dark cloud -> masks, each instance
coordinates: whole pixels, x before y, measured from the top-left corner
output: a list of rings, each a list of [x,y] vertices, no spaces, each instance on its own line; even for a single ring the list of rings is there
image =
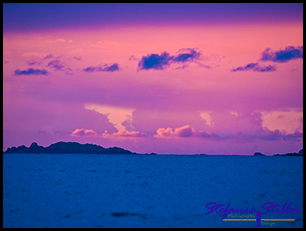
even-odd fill
[[[267,72],[274,71],[276,70],[276,66],[272,65],[267,65],[269,66],[259,67],[261,66],[255,67],[253,71],[262,72]]]
[[[244,139],[255,140],[260,140],[277,141],[275,140],[284,141],[300,141],[303,137],[303,133],[302,133],[298,131],[291,134],[282,133],[281,131],[277,129],[273,131],[266,129],[264,129],[260,131],[259,130],[258,134],[250,135],[245,135]]]
[[[114,65],[104,67],[103,70],[104,71],[111,72],[120,70],[119,69],[119,67],[117,63],[113,64]]]
[[[276,69],[276,67],[271,65],[265,66],[259,66],[259,64],[257,63],[251,63],[247,64],[248,65],[238,67],[231,70],[232,72],[241,71],[247,71],[251,70],[259,72],[264,72],[275,71]]]
[[[98,71],[97,69],[96,71],[97,67],[86,67],[88,68],[84,68],[83,71],[87,72],[91,72]]]
[[[73,73],[72,69],[68,67],[65,63],[66,62],[61,61],[61,56],[58,56],[56,57],[51,53],[39,60],[28,61],[27,64],[30,66],[36,65],[40,66],[42,65],[49,68],[52,68],[57,71],[65,71],[66,74],[70,75],[74,74]],[[51,58],[53,58],[54,59],[50,61]],[[48,62],[47,64],[45,63]]]
[[[49,72],[47,70],[43,69],[42,70],[38,69],[29,68],[28,70],[22,70],[22,71],[18,69],[16,69],[14,73],[16,74],[14,75],[45,75]]]
[[[303,138],[303,133],[297,131],[291,134],[282,133],[281,131],[277,129],[273,131],[266,129],[262,129],[253,134],[242,134],[244,133],[231,134],[223,138],[226,139],[240,140],[249,141],[261,140],[270,141],[295,141],[297,142],[302,140]]]
[[[47,67],[51,67],[55,69],[53,70],[60,71],[65,71],[65,73],[69,75],[73,75],[73,72],[71,68],[70,68],[64,63],[58,59],[59,57],[57,59],[50,61],[47,65]]]
[[[199,59],[201,55],[201,53],[200,52],[195,50],[196,49],[189,48],[185,48],[187,49],[181,49],[179,54],[173,57],[173,61],[176,62],[181,62],[192,61],[196,59]]]
[[[260,60],[263,61],[283,62],[287,62],[290,60],[296,59],[300,58],[303,59],[303,46],[299,46],[295,48],[296,47],[291,46],[287,46],[284,50],[273,51],[269,48],[268,48],[261,54],[262,56]]]
[[[303,133],[302,133],[298,131],[295,132],[291,134],[284,135],[283,140],[287,141],[290,140],[299,140],[303,139]]]
[[[147,70],[152,69],[159,70],[163,70],[167,67],[172,63],[179,63],[192,62],[196,60],[200,59],[201,55],[200,51],[197,51],[197,49],[191,48],[185,48],[178,51],[178,54],[171,56],[168,52],[164,52],[159,55],[160,54],[148,54],[147,56],[143,56],[139,62],[138,65],[138,70]],[[188,66],[186,64],[182,67],[177,69],[182,69]]]
[[[199,137],[213,139],[220,139],[222,138],[218,135],[214,133],[208,133],[204,131],[201,130],[197,132],[197,136]]]
[[[258,63],[251,63],[249,64],[248,64],[242,67],[243,66],[238,67],[234,69],[232,69],[232,72],[239,71],[243,71],[250,70],[254,69],[254,67],[258,66]]]
[[[170,56],[170,54],[166,52],[164,52],[160,55],[156,54],[148,54],[147,56],[143,56],[138,65],[138,69],[141,70],[150,70],[148,69],[162,70],[169,65],[170,60],[173,59],[173,56]]]
[[[52,67],[56,70],[61,70],[65,67],[64,66],[58,59],[54,59],[56,60],[50,61],[47,65],[47,67]]]
[[[101,67],[100,66],[94,67],[91,66],[91,67],[84,68],[83,71],[88,72],[99,72],[101,71],[106,72],[110,72],[119,71],[119,65],[116,63],[115,63],[110,66],[109,65],[105,65]]]

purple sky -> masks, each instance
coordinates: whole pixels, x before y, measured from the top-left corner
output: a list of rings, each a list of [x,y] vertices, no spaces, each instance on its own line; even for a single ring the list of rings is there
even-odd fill
[[[3,149],[24,144],[28,146],[34,141],[44,146],[60,141],[74,141],[82,143],[94,143],[106,147],[117,146],[141,153],[151,152],[175,154],[252,154],[257,151],[267,154],[298,152],[303,146],[303,4],[3,4]]]

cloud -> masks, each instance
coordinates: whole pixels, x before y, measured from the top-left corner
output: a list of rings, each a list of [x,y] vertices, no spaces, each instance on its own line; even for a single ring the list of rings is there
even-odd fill
[[[115,133],[112,134],[113,137],[146,137],[146,134],[142,133],[138,131],[134,131],[130,132],[124,129],[120,130],[119,132]]]
[[[254,68],[253,71],[262,72],[267,72],[274,71],[276,70],[276,66],[272,65],[268,65],[268,66],[261,67],[259,66]]]
[[[55,69],[53,70],[60,71],[65,71],[66,74],[70,75],[74,74],[73,73],[72,69],[66,66],[63,62],[58,59],[59,57],[57,59],[50,61],[47,65],[47,67],[51,67]]]
[[[44,56],[43,60],[51,58],[53,58],[55,56],[51,53],[49,54],[45,57]]]
[[[139,62],[141,60],[133,55],[132,54],[129,58],[129,61],[134,61],[135,60]]]
[[[60,60],[61,56],[58,56],[56,57],[51,53],[39,60],[28,61],[27,64],[30,66],[36,65],[40,66],[42,65],[48,68],[52,68],[57,71],[64,71],[67,72],[65,73],[70,75],[74,73],[73,72],[71,68],[67,67],[68,66],[64,62]],[[51,60],[49,59],[55,59],[53,60],[49,61]]]
[[[138,69],[141,70],[150,70],[148,69],[162,70],[169,65],[170,60],[174,57],[169,55],[171,54],[164,52],[160,54],[162,55],[154,54],[148,54],[147,56],[143,56],[139,63],[138,64]]]
[[[196,136],[203,138],[219,139],[221,138],[220,136],[214,133],[208,133],[202,130],[199,130],[196,134]]]
[[[50,61],[47,65],[47,67],[52,67],[56,70],[61,70],[65,67],[64,66],[58,59],[54,59],[56,60]]]
[[[106,131],[103,133],[102,133],[100,137],[103,138],[108,139],[125,138],[140,138],[147,137],[147,135],[138,131],[134,131],[130,132],[124,129],[123,129],[119,131],[114,133],[110,133]]]
[[[259,64],[257,63],[249,63],[249,64],[232,69],[231,72],[242,71],[247,71],[251,70],[259,72],[266,72],[275,71],[276,69],[276,67],[271,65],[265,66],[259,66]]]
[[[290,134],[283,133],[278,129],[271,131],[267,129],[265,129],[263,133],[258,136],[253,137],[256,139],[267,140],[271,141],[272,140],[289,141],[295,140],[297,141],[303,138],[303,133],[302,133],[298,131],[295,132]]]
[[[106,72],[110,72],[119,71],[119,65],[116,63],[115,63],[111,65],[110,66],[106,64],[101,67],[102,66],[93,67],[91,66],[83,69],[84,72],[99,72],[101,71]]]
[[[250,142],[257,140],[270,141],[300,141],[303,137],[303,133],[297,131],[293,133],[287,134],[277,129],[273,131],[266,128],[264,129],[260,129],[252,133],[232,132],[227,134],[219,135],[215,133],[211,132],[209,133],[203,130],[195,131],[195,129],[188,125],[187,125],[177,128],[173,132],[173,129],[168,127],[167,129],[163,128],[157,129],[156,134],[152,137],[159,138],[187,138],[194,137],[215,140],[232,140]]]
[[[186,125],[179,128],[176,128],[174,134],[175,136],[180,137],[190,137],[195,134],[195,130],[191,127],[188,125]]]
[[[302,133],[298,131],[295,132],[291,134],[288,134],[284,135],[283,140],[287,141],[292,140],[302,140],[303,138],[303,133]]]
[[[119,67],[117,63],[114,64],[110,66],[105,66],[103,69],[103,71],[111,72],[116,71],[120,70],[119,69]]]
[[[204,131],[201,130],[197,131],[192,127],[190,125],[186,125],[181,127],[173,129],[168,127],[167,129],[163,128],[161,128],[157,129],[156,134],[155,133],[154,137],[159,138],[175,138],[173,137],[182,138],[196,137],[205,138],[218,139],[222,138],[218,135],[214,133],[208,133]]]
[[[299,46],[295,48],[296,47],[291,46],[287,46],[284,50],[273,51],[269,48],[265,49],[265,51],[261,54],[262,56],[260,60],[263,61],[270,61],[283,63],[281,62],[287,62],[294,59],[303,59],[303,46]]]
[[[287,62],[290,60],[296,59],[300,58],[303,59],[303,46],[294,47],[292,46],[288,46],[283,50],[273,51],[269,48],[265,49],[264,52],[262,52],[261,56],[260,61],[271,61],[280,63]],[[272,65],[265,66],[261,66],[260,67],[258,63],[249,63],[249,64],[235,68],[231,70],[232,72],[241,71],[247,71],[251,70],[259,72],[267,72],[274,71],[276,70],[276,66]]]
[[[197,52],[196,49],[188,48],[184,49],[179,50],[179,54],[173,57],[173,62],[183,62],[192,61],[200,58],[201,54],[198,50]]]
[[[16,69],[14,73],[16,74],[14,75],[45,75],[49,72],[47,70],[43,69],[42,70],[38,69],[29,68],[28,70],[22,70],[22,71],[18,69]]]
[[[80,129],[76,129],[72,132],[70,134],[71,136],[78,137],[94,137],[99,136],[98,133],[90,129],[86,129],[82,128]]]
[[[124,129],[121,130],[117,132],[111,133],[110,134],[107,130],[103,133],[99,134],[95,131],[94,130],[81,128],[82,129],[76,129],[72,132],[70,134],[71,136],[78,137],[91,137],[110,138],[116,138],[121,137],[125,138],[126,137],[133,138],[137,138],[146,137],[147,135],[138,131],[134,131],[130,132]]]
[[[170,128],[168,127],[167,129],[163,128],[158,128],[156,132],[158,134],[153,136],[155,137],[158,138],[169,138],[173,137],[174,132],[173,132],[172,128]]]
[[[40,62],[35,61],[30,61],[26,63],[30,66],[36,65],[41,63],[38,63]]]
[[[248,142],[252,142],[257,140],[268,141],[293,141],[298,142],[302,140],[303,138],[303,133],[297,131],[293,133],[286,134],[285,132],[282,132],[278,129],[271,131],[266,128],[253,133],[248,133],[250,134],[239,132],[232,133],[219,138],[226,140],[238,140]]]
[[[161,128],[157,129],[156,134],[155,133],[154,137],[159,138],[165,138],[182,137],[190,137],[194,135],[195,135],[195,129],[188,125],[187,125],[177,128],[173,131],[173,129],[168,127],[167,129],[163,128]]]
[[[191,48],[185,48],[179,50],[177,55],[175,55],[171,56],[168,52],[164,52],[159,55],[160,54],[147,54],[147,56],[143,56],[139,62],[138,65],[138,70],[147,70],[151,69],[158,70],[163,70],[171,64],[174,63],[179,63],[192,62],[201,58],[201,52],[197,51],[197,49]],[[131,56],[130,59],[136,60],[135,59],[135,58]],[[186,64],[184,67],[178,68],[176,69],[181,69],[186,67]]]

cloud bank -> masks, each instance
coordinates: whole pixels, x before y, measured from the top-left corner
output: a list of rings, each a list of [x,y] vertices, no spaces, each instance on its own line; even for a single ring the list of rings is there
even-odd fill
[[[240,140],[249,142],[257,140],[274,141],[300,141],[303,137],[303,133],[297,131],[293,133],[289,134],[284,133],[277,129],[273,131],[266,129],[262,129],[249,134],[238,132],[228,134],[220,135],[213,133],[209,133],[202,130],[197,131],[189,125],[187,125],[177,128],[173,132],[173,129],[168,127],[167,129],[163,128],[158,128],[155,135],[152,137],[159,138],[183,138],[196,137],[214,140]]]

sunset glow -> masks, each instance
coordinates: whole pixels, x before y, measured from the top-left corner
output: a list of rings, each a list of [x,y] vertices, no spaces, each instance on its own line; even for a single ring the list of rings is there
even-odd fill
[[[303,4],[297,4],[163,4],[35,4],[21,12],[22,4],[4,4],[3,58],[3,149],[24,144],[29,145],[34,141],[45,146],[58,141],[73,141],[98,144],[104,147],[116,146],[140,153],[154,152],[164,154],[252,154],[257,151],[268,154],[296,152],[303,147]],[[32,14],[32,19],[27,17],[23,23],[23,17]],[[47,12],[44,18],[41,13],[44,8]]]

